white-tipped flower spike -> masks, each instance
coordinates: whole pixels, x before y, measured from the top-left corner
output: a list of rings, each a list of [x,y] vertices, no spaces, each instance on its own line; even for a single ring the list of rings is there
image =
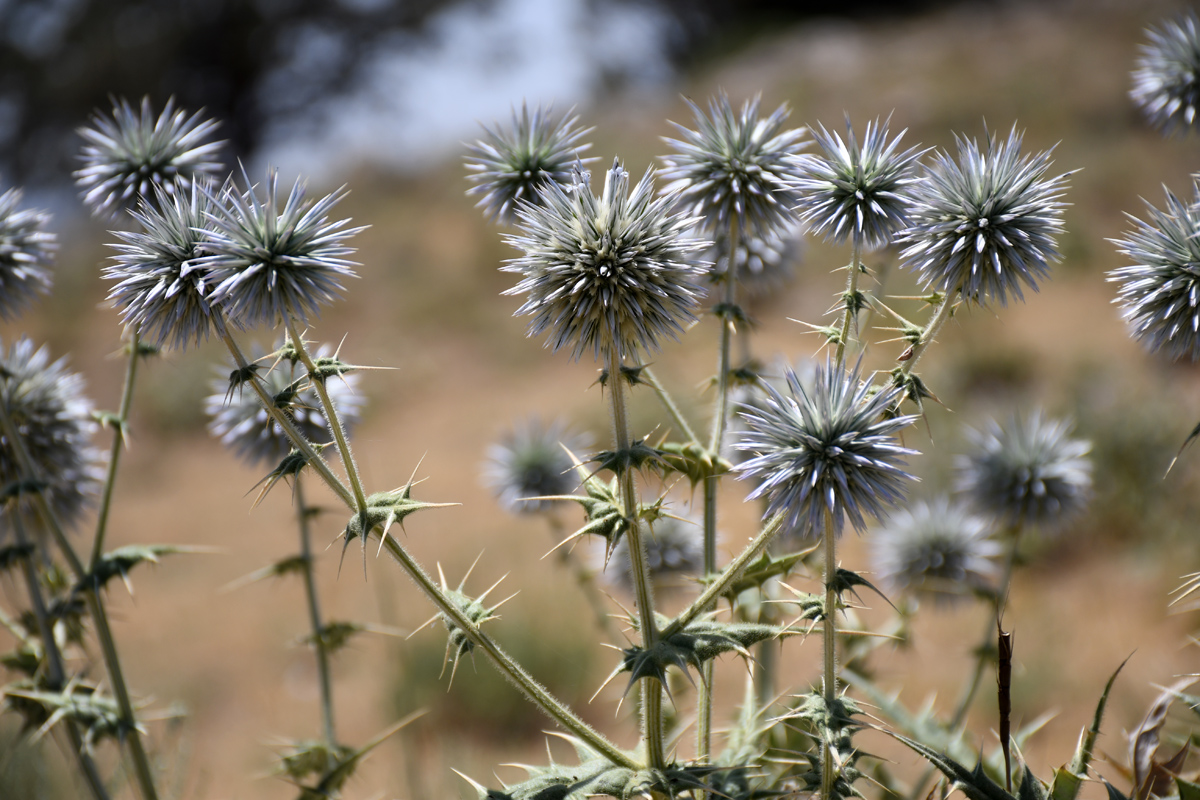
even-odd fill
[[[734,111],[727,95],[722,93],[710,100],[708,114],[690,100],[686,101],[696,117],[697,131],[673,122],[683,139],[665,139],[678,153],[660,157],[666,167],[662,175],[671,182],[662,189],[662,194],[674,197],[680,207],[701,218],[704,229],[709,233],[728,229],[731,220],[736,220],[746,233],[761,235],[774,228],[785,226],[792,217],[791,208],[796,201],[790,185],[798,176],[794,159],[807,143],[803,140],[807,129],[783,129],[790,110],[782,104],[769,117],[759,118],[759,96],[744,103],[739,113]]]
[[[1108,280],[1120,283],[1117,299],[1134,336],[1152,351],[1166,351],[1171,358],[1200,360],[1200,209],[1195,202],[1186,204],[1166,189],[1166,208],[1162,212],[1148,203],[1149,222],[1128,215],[1136,228],[1122,239],[1110,240],[1135,264],[1111,271]],[[1200,200],[1200,182],[1195,187]]]
[[[119,253],[103,272],[104,278],[117,281],[107,296],[119,308],[125,324],[139,326],[144,337],[159,346],[166,344],[184,350],[190,341],[199,344],[221,320],[206,295],[211,285],[208,269],[203,265],[204,246],[212,201],[208,192],[194,183],[190,190],[170,193],[156,185],[154,201],[144,199],[138,211],[130,212],[142,230],[135,232],[113,231],[124,243],[112,245]]]
[[[1025,417],[1013,416],[1003,428],[993,420],[984,431],[970,431],[974,452],[957,458],[958,476],[956,486],[975,511],[1009,527],[1024,525],[1053,527],[1083,510],[1091,493],[1091,461],[1086,457],[1091,447],[1089,442],[1070,438],[1071,426],[1067,421],[1044,419],[1040,409]]]
[[[961,136],[957,137],[959,157],[957,163],[946,153],[937,153],[925,179],[913,187],[914,205],[910,213],[911,226],[899,234],[896,240],[908,244],[902,255],[907,266],[917,270],[924,288],[960,295],[966,300],[985,305],[995,301],[1005,306],[1011,297],[1023,300],[1022,285],[1037,290],[1037,281],[1048,275],[1048,262],[1058,260],[1055,237],[1062,232],[1063,197],[1069,172],[1053,178],[1044,177],[1052,162],[1048,151],[1029,156],[1020,155],[1022,136],[1013,128],[1006,140],[990,134],[986,149]]]
[[[917,161],[925,151],[915,147],[904,151],[898,149],[905,130],[888,142],[888,121],[877,120],[868,123],[861,147],[847,118],[847,140],[821,126],[813,134],[824,155],[804,154],[796,160],[802,175],[792,186],[796,190],[801,221],[813,232],[840,244],[855,234],[867,249],[879,248],[889,243],[896,231],[907,225],[911,186],[917,181],[914,174]]]
[[[761,235],[739,236],[735,264],[735,277],[739,285],[750,296],[766,295],[780,288],[792,279],[795,265],[801,260],[804,243],[798,225],[781,230],[771,230]],[[722,279],[728,269],[728,237],[723,237],[706,253],[705,258],[713,262],[709,275],[714,282]]]
[[[662,516],[643,530],[643,540],[646,546],[647,564],[652,579],[660,590],[668,588],[672,582],[698,578],[703,571],[704,542],[702,521],[688,517],[680,518]],[[630,567],[627,537],[622,536],[613,548],[604,567],[604,576],[630,595],[635,593]]]
[[[888,508],[902,501],[905,482],[914,478],[903,470],[905,456],[918,452],[901,446],[896,433],[916,420],[917,416],[888,416],[900,390],[895,387],[878,388],[860,379],[859,366],[847,371],[829,362],[817,368],[810,380],[803,380],[789,369],[785,371],[786,389],[781,392],[765,384],[766,396],[754,405],[744,405],[740,412],[747,425],[734,447],[753,454],[752,458],[734,467],[740,477],[761,481],[747,499],[767,497],[766,519],[783,512],[785,527],[809,538],[841,533],[846,517],[859,532],[866,527],[866,517],[882,518]],[[826,514],[832,517],[833,531],[826,530]]]
[[[77,132],[87,141],[80,156],[85,166],[73,174],[85,203],[96,216],[110,216],[123,207],[133,209],[140,197],[149,197],[153,185],[174,193],[176,185],[187,190],[196,178],[215,174],[223,166],[213,159],[223,143],[205,141],[218,126],[219,122],[201,119],[202,111],[189,116],[186,112],[175,108],[174,99],[169,99],[161,114],[155,117],[148,98],[143,98],[139,114],[123,99],[115,102],[110,118],[98,112],[93,115],[92,128],[81,128]]]
[[[529,295],[515,315],[532,315],[528,336],[550,330],[549,344],[555,351],[570,346],[574,360],[590,349],[596,358],[606,357],[615,348],[623,358],[639,351],[656,351],[663,336],[676,337],[685,323],[693,322],[703,291],[698,282],[704,272],[691,256],[710,243],[686,235],[696,220],[670,211],[671,197],[654,198],[652,169],[631,190],[628,173],[615,160],[599,197],[593,194],[585,174],[578,174],[571,188],[552,183],[541,192],[539,205],[523,203],[518,211],[520,234],[506,237],[508,242],[525,253],[501,268],[524,276],[506,295]]]
[[[209,431],[245,461],[276,466],[294,449],[291,441],[265,411],[255,391],[245,386],[231,388],[227,373],[212,383],[213,394],[205,399],[205,410],[209,417]],[[311,443],[321,445],[331,443],[332,436],[317,393],[299,359],[282,357],[268,370],[260,370],[267,392],[292,420],[300,433]],[[347,433],[359,422],[365,399],[355,391],[359,377],[357,373],[347,373],[326,381],[326,388]],[[275,355],[292,352],[289,343],[279,342]],[[331,355],[329,347],[318,348],[317,359]]]
[[[92,416],[92,405],[85,395],[83,377],[68,370],[64,358],[50,363],[48,348],[36,348],[30,340],[21,338],[6,351],[0,343],[0,400],[17,429],[37,473],[34,478],[45,483],[45,492],[59,522],[65,525],[73,524],[98,495],[103,478],[104,456],[90,444],[96,425]],[[0,485],[11,487],[26,478],[11,442],[0,436]],[[26,497],[16,505],[26,526],[40,527],[40,516]],[[0,505],[0,542],[12,527],[13,504]]]
[[[330,210],[349,193],[344,186],[314,202],[306,200],[303,180],[298,178],[282,203],[278,190],[278,173],[269,169],[264,196],[260,197],[255,186],[243,193],[227,183],[209,216],[207,250],[213,254],[203,259],[203,266],[210,270],[213,287],[210,301],[222,308],[227,319],[242,327],[274,326],[290,318],[303,325],[319,314],[319,307],[336,299],[342,289],[342,279],[354,276],[357,263],[344,258],[355,251],[345,241],[365,227],[347,228],[350,219],[329,220]]]
[[[17,208],[23,196],[21,189],[13,188],[0,195],[0,319],[11,319],[20,313],[36,295],[48,292],[51,285],[50,269],[57,246],[56,234],[45,229],[50,219],[49,213],[39,210]]]
[[[1156,127],[1168,132],[1179,130],[1186,131],[1195,125],[1200,104],[1200,22],[1194,12],[1188,12],[1176,20],[1145,30],[1150,42],[1142,45],[1133,75],[1132,98]]]
[[[927,595],[939,601],[954,601],[973,591],[986,591],[997,570],[994,561],[1002,551],[1001,544],[989,538],[991,527],[982,517],[971,514],[963,504],[951,502],[947,497],[939,497],[929,502],[918,501],[894,513],[883,527],[874,532],[870,545],[874,570],[884,587],[892,591],[904,591]]]
[[[534,416],[518,423],[498,442],[489,447],[483,473],[484,481],[493,491],[501,505],[511,513],[530,514],[548,510],[553,501],[532,498],[570,494],[578,487],[580,482],[571,459],[564,448],[574,453],[581,453],[588,446],[587,437],[571,432],[563,422],[557,420],[547,424]]]
[[[470,196],[479,196],[478,205],[488,217],[507,226],[515,221],[517,207],[521,201],[537,203],[539,193],[550,181],[566,187],[571,186],[574,166],[592,161],[596,158],[581,159],[579,155],[592,145],[580,142],[593,128],[577,129],[578,116],[568,112],[560,117],[553,117],[551,109],[537,107],[531,115],[524,102],[519,116],[514,109],[511,129],[493,129],[483,126],[487,137],[469,146],[470,154],[466,160],[467,169],[473,172],[467,179],[476,184],[466,192]]]

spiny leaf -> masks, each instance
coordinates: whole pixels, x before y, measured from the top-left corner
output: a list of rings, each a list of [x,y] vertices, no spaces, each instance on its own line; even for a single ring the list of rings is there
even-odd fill
[[[1100,729],[1107,701],[1117,677],[1127,662],[1128,658],[1117,667],[1107,682],[1098,703],[1090,727],[1082,732],[1075,752],[1070,762],[1062,768],[1056,770],[1050,789],[1053,800],[1076,800],[1092,759],[1095,745]]]
[[[1185,449],[1196,439],[1200,436],[1200,423],[1197,424],[1186,438],[1168,467],[1167,473],[1169,473]]]
[[[881,730],[906,745],[925,758],[952,782],[952,787],[960,790],[971,800],[1014,800],[1014,796],[1008,792],[984,773],[981,763],[977,762],[975,769],[969,769],[943,753],[935,749],[901,735],[882,729]],[[1020,800],[1028,800],[1024,796]]]
[[[661,638],[648,648],[634,646],[625,650],[622,662],[614,674],[629,672],[630,678],[626,692],[639,680],[652,676],[665,686],[667,668],[673,665],[686,673],[689,665],[699,671],[704,662],[728,652],[736,652],[749,659],[749,647],[759,642],[786,633],[783,629],[775,626],[753,623],[722,623],[708,618],[694,622],[675,634]]]
[[[773,556],[765,552],[756,560],[748,565],[739,578],[733,582],[723,596],[731,602],[735,601],[738,595],[749,590],[762,587],[771,579],[786,576],[811,550],[778,556]]]
[[[693,442],[682,443],[674,442],[660,442],[657,447],[660,458],[658,465],[664,479],[673,472],[686,476],[692,489],[707,479],[726,473],[733,467],[728,461],[712,454],[705,448]]]
[[[168,545],[126,545],[103,554],[92,571],[81,579],[74,589],[77,592],[89,589],[97,590],[107,585],[108,581],[116,577],[127,581],[128,573],[136,566],[143,563],[159,563],[159,558],[164,555],[186,553],[212,552],[202,548]]]
[[[590,460],[598,464],[597,471],[604,470],[610,471],[617,475],[623,474],[629,470],[640,470],[650,466],[658,466],[664,463],[662,453],[656,449],[645,444],[643,440],[637,440],[624,449],[612,451],[600,451]]]

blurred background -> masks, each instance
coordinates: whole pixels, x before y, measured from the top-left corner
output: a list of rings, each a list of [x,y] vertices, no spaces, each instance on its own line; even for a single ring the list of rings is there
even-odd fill
[[[1075,420],[1076,435],[1092,440],[1096,490],[1091,512],[1059,535],[1038,541],[1017,577],[1005,623],[1016,631],[1015,713],[1025,721],[1057,712],[1024,753],[1040,776],[1068,759],[1107,676],[1134,652],[1116,688],[1103,742],[1111,780],[1127,756],[1122,732],[1139,723],[1158,685],[1195,670],[1199,612],[1170,613],[1168,592],[1199,566],[1200,452],[1192,452],[1164,479],[1165,468],[1200,416],[1200,371],[1147,355],[1127,337],[1104,273],[1123,264],[1110,242],[1166,188],[1189,197],[1200,154],[1194,138],[1162,139],[1129,103],[1129,73],[1145,28],[1190,7],[1174,0],[1012,0],[1008,2],[841,2],[618,0],[0,0],[0,187],[25,186],[28,204],[53,209],[62,244],[54,293],[21,319],[0,325],[5,341],[26,333],[85,374],[98,407],[115,408],[120,393],[119,324],[99,274],[115,238],[82,211],[69,180],[81,142],[75,131],[116,97],[177,103],[221,119],[225,161],[261,178],[268,164],[309,180],[313,195],[347,183],[353,192],[339,209],[370,229],[356,237],[361,276],[309,333],[355,363],[392,368],[363,374],[366,414],[356,448],[371,487],[398,487],[417,469],[420,498],[463,505],[411,517],[402,536],[426,565],[440,564],[453,585],[484,552],[467,586],[477,593],[507,573],[496,598],[518,591],[494,626],[495,636],[556,692],[625,745],[634,742],[629,704],[616,711],[619,687],[586,702],[615,663],[592,629],[568,574],[543,555],[554,541],[541,521],[506,515],[479,478],[487,446],[528,415],[566,419],[604,444],[608,435],[594,364],[545,351],[511,315],[520,302],[499,295],[516,281],[496,268],[515,253],[465,196],[464,143],[480,136],[479,124],[506,125],[523,102],[577,110],[602,161],[618,155],[635,176],[657,162],[672,121],[693,124],[683,96],[702,102],[722,88],[736,104],[761,92],[766,110],[787,102],[795,125],[864,125],[887,114],[908,145],[953,148],[955,136],[1023,128],[1028,152],[1055,147],[1055,173],[1073,169],[1061,262],[1047,285],[1024,304],[961,315],[927,359],[925,377],[941,401],[913,435],[921,497],[946,490],[965,429],[1037,407]],[[110,597],[130,682],[153,718],[180,709],[185,718],[148,722],[176,797],[285,798],[296,791],[269,775],[280,741],[318,736],[317,691],[299,581],[279,578],[231,589],[230,583],[296,550],[286,487],[252,509],[258,475],[206,435],[203,402],[227,373],[222,347],[210,345],[156,359],[144,373],[118,494],[113,543],[204,544],[220,554],[176,556],[134,575],[135,595],[116,587]],[[335,661],[340,737],[355,744],[418,707],[431,712],[375,753],[348,787],[348,797],[473,796],[451,767],[493,786],[524,774],[498,764],[544,760],[546,721],[480,659],[439,680],[445,644],[439,623],[406,640],[363,634]],[[412,632],[433,612],[392,563],[340,550],[341,511],[326,497],[319,538],[333,543],[318,567],[328,615]],[[986,610],[970,606],[924,612],[908,649],[882,652],[878,674],[910,704],[956,695]],[[754,352],[764,360],[810,356],[820,343],[790,318],[819,323],[840,288],[845,252],[810,240],[788,286],[752,303]],[[655,366],[697,420],[707,413],[703,388],[715,364],[716,324],[705,318]],[[722,531],[729,552],[755,532],[756,508],[731,484]],[[817,679],[819,648],[793,642],[783,649],[790,680],[802,688]],[[897,296],[915,291],[888,251],[869,256]],[[984,696],[971,719],[975,742],[994,747],[992,700]],[[661,419],[653,397],[635,397],[635,427],[649,435]],[[729,709],[740,696],[740,667],[726,664],[719,702]],[[863,540],[847,536],[844,561],[851,569],[869,564]],[[887,369],[900,348],[880,343],[870,365]],[[0,717],[0,751],[14,740],[14,725]],[[70,791],[70,783],[45,773],[36,785]],[[18,586],[1,580],[5,605],[18,606]],[[895,752],[899,769],[917,770],[914,757]]]

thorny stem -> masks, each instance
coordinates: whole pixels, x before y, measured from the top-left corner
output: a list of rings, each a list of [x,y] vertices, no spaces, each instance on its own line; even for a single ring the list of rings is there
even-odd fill
[[[952,314],[961,291],[961,284],[952,291],[946,293],[930,320],[922,331],[919,341],[913,346],[908,359],[901,365],[901,374],[906,377],[912,374],[914,368],[924,353],[933,342],[943,326]]]
[[[861,243],[861,235],[856,229],[852,237],[852,252],[847,285],[844,312],[839,338],[836,348],[835,363],[839,366],[844,364],[846,347],[858,309],[857,303],[858,281],[860,273]]]
[[[824,576],[825,590],[823,632],[824,669],[823,692],[826,707],[831,714],[838,696],[836,620],[838,599],[835,582],[837,565],[836,558],[836,536],[832,512],[826,507],[824,525]],[[822,800],[830,799],[837,778],[831,745],[827,743],[822,758]]]
[[[619,469],[618,480],[623,515],[627,525],[625,534],[628,538],[631,570],[643,647],[649,649],[660,638],[654,620],[654,610],[646,548],[639,525],[638,504],[633,470],[629,464]],[[663,747],[662,686],[657,680],[647,679],[643,681],[643,723],[648,757],[651,768],[665,769],[666,761]],[[621,370],[622,357],[616,345],[609,348],[608,383],[612,424],[614,429],[615,451],[620,454],[629,452],[631,445],[630,428],[625,397],[625,388]]]
[[[109,680],[121,714],[121,723],[133,762],[135,775],[144,800],[158,800],[148,756],[143,744],[117,650],[108,621],[107,614],[97,586],[68,539],[43,490],[39,488],[32,495],[37,510],[61,551],[76,581],[81,585],[102,651]],[[0,398],[0,428],[9,442],[25,479],[36,483],[41,477],[8,411],[7,401]]]
[[[128,347],[129,349],[125,377],[117,420],[113,426],[113,438],[96,526],[90,562],[90,569],[94,570],[102,557],[108,521],[120,458],[126,444],[125,431],[129,421],[134,388],[140,355],[140,328],[135,325],[131,329]]]
[[[642,375],[654,391],[673,420],[679,427],[684,436],[691,442],[697,446],[702,446],[700,440],[667,391],[650,368],[646,367],[642,370]]]
[[[304,499],[301,476],[297,475],[295,482],[295,503],[297,512],[306,596],[316,655],[320,688],[323,730],[326,745],[332,750],[337,746],[334,721],[334,709],[329,655],[325,646],[324,629],[320,611],[314,573],[309,510]]]
[[[367,507],[366,496],[351,448],[346,437],[344,426],[327,390],[324,379],[318,379],[315,365],[305,346],[302,338],[296,330],[294,320],[289,317],[287,321],[287,330],[293,346],[309,374],[313,385],[321,399],[323,411],[334,439],[353,490],[357,509],[361,514]]]

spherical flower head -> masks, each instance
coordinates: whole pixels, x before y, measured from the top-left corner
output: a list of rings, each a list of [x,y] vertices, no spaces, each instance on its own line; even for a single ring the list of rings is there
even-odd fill
[[[115,102],[110,118],[98,112],[93,116],[91,128],[80,128],[77,133],[87,141],[80,154],[85,166],[73,174],[85,203],[96,216],[111,216],[121,208],[135,208],[139,197],[148,197],[155,185],[169,192],[189,188],[196,179],[211,176],[223,167],[213,159],[223,142],[205,142],[218,126],[219,122],[201,119],[202,111],[189,116],[183,109],[176,109],[173,98],[169,99],[161,114],[155,117],[148,98],[143,98],[139,114],[124,98]]]
[[[242,193],[228,182],[208,215],[206,248],[211,254],[201,264],[210,271],[213,288],[209,301],[220,306],[227,319],[240,327],[273,326],[289,319],[304,324],[319,314],[319,307],[336,299],[342,290],[342,278],[355,277],[355,262],[344,258],[355,251],[345,242],[364,227],[348,228],[349,219],[330,221],[329,213],[348,193],[344,186],[314,202],[305,199],[305,184],[298,178],[284,201],[278,195],[278,172],[271,168],[262,197],[255,185]]]
[[[646,546],[647,563],[653,583],[661,590],[688,580],[700,577],[703,571],[703,557],[704,547],[702,522],[689,516],[682,517],[664,516],[641,528],[641,534]],[[604,568],[606,577],[625,592],[633,595],[635,591],[631,573],[628,537],[622,536],[612,549]]]
[[[1195,125],[1200,95],[1200,22],[1194,12],[1190,12],[1177,19],[1146,30],[1149,43],[1142,45],[1133,75],[1132,98],[1156,127],[1168,132],[1179,130],[1186,131]]]
[[[568,452],[580,453],[588,446],[587,437],[571,432],[563,422],[557,420],[547,424],[534,416],[515,425],[502,439],[489,447],[484,470],[484,481],[492,489],[501,505],[511,513],[530,514],[547,511],[554,502],[537,498],[570,494],[580,485]]]
[[[568,190],[553,182],[543,189],[539,205],[523,203],[518,213],[521,234],[509,236],[508,242],[526,254],[510,261],[501,269],[522,274],[522,280],[505,295],[529,295],[515,315],[532,315],[528,336],[550,330],[549,344],[555,351],[570,346],[574,360],[590,349],[597,360],[615,350],[620,357],[632,356],[639,351],[656,351],[663,336],[676,337],[685,324],[694,320],[703,291],[698,282],[704,272],[691,256],[709,244],[686,235],[695,220],[669,210],[670,198],[654,198],[652,169],[630,190],[628,173],[615,161],[599,198],[593,194],[586,176],[581,172]]]
[[[951,601],[964,597],[967,592],[988,592],[996,569],[994,561],[1002,551],[1001,544],[989,538],[991,527],[982,517],[970,513],[963,504],[952,502],[944,496],[928,502],[918,501],[894,513],[885,525],[874,533],[870,548],[875,572],[886,589],[928,595],[939,601]]]
[[[51,215],[45,211],[19,208],[23,192],[13,187],[0,196],[0,318],[7,320],[16,317],[36,295],[48,293],[51,285],[50,269],[57,246],[56,235],[46,229]]]
[[[794,159],[806,145],[804,128],[784,130],[784,124],[790,113],[786,105],[780,105],[769,117],[759,118],[759,96],[744,103],[739,114],[734,110],[727,95],[722,93],[710,100],[708,114],[690,100],[686,101],[696,117],[696,131],[672,122],[683,138],[664,140],[678,152],[663,157],[665,178],[671,181],[662,191],[690,213],[701,218],[705,231],[727,230],[736,221],[746,234],[761,235],[773,228],[784,226],[792,218],[791,209],[796,200],[790,185],[798,175]]]
[[[590,144],[579,141],[594,129],[577,127],[579,117],[569,112],[556,119],[550,108],[537,107],[531,115],[524,102],[519,116],[514,109],[511,129],[491,129],[484,126],[486,137],[469,146],[471,154],[466,158],[466,167],[473,173],[467,177],[475,185],[466,192],[470,196],[479,196],[478,205],[487,216],[502,224],[509,225],[515,222],[517,209],[521,201],[538,202],[539,192],[550,182],[570,187],[576,165],[597,160],[593,158],[581,159],[580,154],[590,148]]]
[[[1045,175],[1052,163],[1049,151],[1030,156],[1021,156],[1022,136],[1013,128],[1006,140],[990,134],[985,150],[974,141],[958,136],[958,162],[945,153],[938,153],[924,180],[914,186],[914,204],[910,214],[911,225],[896,238],[908,245],[902,254],[906,264],[916,270],[924,287],[985,305],[994,301],[1006,306],[1010,296],[1023,300],[1022,285],[1037,290],[1037,281],[1048,275],[1048,262],[1059,260],[1055,237],[1062,232],[1063,194],[1069,173],[1046,179]]]
[[[1112,240],[1121,252],[1136,263],[1111,271],[1108,280],[1120,283],[1117,299],[1134,336],[1152,351],[1166,351],[1171,358],[1200,360],[1200,209],[1196,202],[1185,203],[1167,190],[1166,209],[1161,211],[1148,203],[1149,221],[1129,216],[1135,227],[1124,239]],[[1196,192],[1200,201],[1200,184]]]
[[[803,239],[798,227],[793,226],[780,230],[770,230],[760,235],[739,236],[735,258],[735,278],[739,285],[749,296],[760,296],[770,294],[792,280],[794,273],[794,267],[801,259],[803,248]],[[713,281],[723,280],[729,269],[728,237],[722,237],[708,252],[705,257],[712,262],[710,277]]]
[[[1052,528],[1083,510],[1091,494],[1091,461],[1086,457],[1091,447],[1089,442],[1070,438],[1071,426],[1067,421],[1044,419],[1040,409],[1025,417],[1013,416],[1003,428],[993,420],[984,431],[970,431],[973,451],[957,459],[958,477],[956,486],[974,510],[1007,527],[1032,526]]]
[[[822,156],[806,154],[797,158],[800,176],[793,185],[798,200],[796,209],[806,226],[826,239],[841,244],[852,236],[868,250],[888,245],[896,231],[907,225],[911,186],[916,182],[915,171],[916,163],[924,151],[917,148],[900,151],[899,146],[905,130],[888,142],[888,121],[868,123],[863,141],[860,146],[848,119],[846,140],[822,126],[813,135],[823,152]]]
[[[901,445],[896,434],[918,417],[890,415],[900,390],[893,386],[878,388],[860,379],[860,364],[849,370],[828,362],[807,381],[788,368],[784,375],[786,386],[783,392],[765,384],[766,396],[758,405],[744,405],[739,412],[747,425],[734,446],[754,456],[734,468],[741,478],[761,481],[747,499],[767,498],[766,519],[783,513],[785,527],[812,537],[840,533],[847,517],[856,530],[864,530],[867,516],[879,519],[903,498],[905,482],[914,478],[903,470],[905,456],[917,453]]]
[[[68,370],[64,359],[51,362],[47,347],[36,348],[30,340],[21,338],[6,351],[0,342],[0,397],[33,463],[35,479],[44,482],[46,495],[59,522],[66,526],[74,524],[98,495],[103,477],[104,457],[90,444],[96,425],[92,416],[92,405],[85,395],[83,377]],[[28,478],[10,440],[0,435],[0,485],[11,486]],[[14,509],[21,514],[22,523],[28,526],[40,517],[27,497],[22,497],[16,508],[10,503],[0,507],[0,542],[12,525]]]
[[[153,202],[144,199],[137,211],[130,212],[141,230],[112,232],[124,243],[112,245],[119,253],[103,272],[104,277],[115,282],[107,298],[117,306],[126,325],[137,326],[145,338],[159,346],[166,344],[184,350],[190,341],[198,345],[221,320],[220,313],[212,307],[207,294],[212,285],[208,268],[204,266],[206,234],[212,203],[209,192],[194,183],[189,190],[170,193],[156,185]]]
[[[249,462],[276,466],[294,449],[291,441],[263,407],[256,392],[246,385],[231,388],[227,374],[212,383],[213,393],[205,401],[210,433],[232,449],[237,456]],[[270,357],[273,362],[269,369],[259,371],[267,392],[291,419],[300,433],[314,445],[329,444],[333,438],[318,395],[312,385],[305,368],[286,340],[279,343],[274,355],[257,359],[259,363]],[[346,373],[326,380],[326,389],[348,434],[361,418],[364,398],[355,391],[359,376],[355,373]],[[317,349],[317,359],[330,357],[331,349],[324,347]]]

